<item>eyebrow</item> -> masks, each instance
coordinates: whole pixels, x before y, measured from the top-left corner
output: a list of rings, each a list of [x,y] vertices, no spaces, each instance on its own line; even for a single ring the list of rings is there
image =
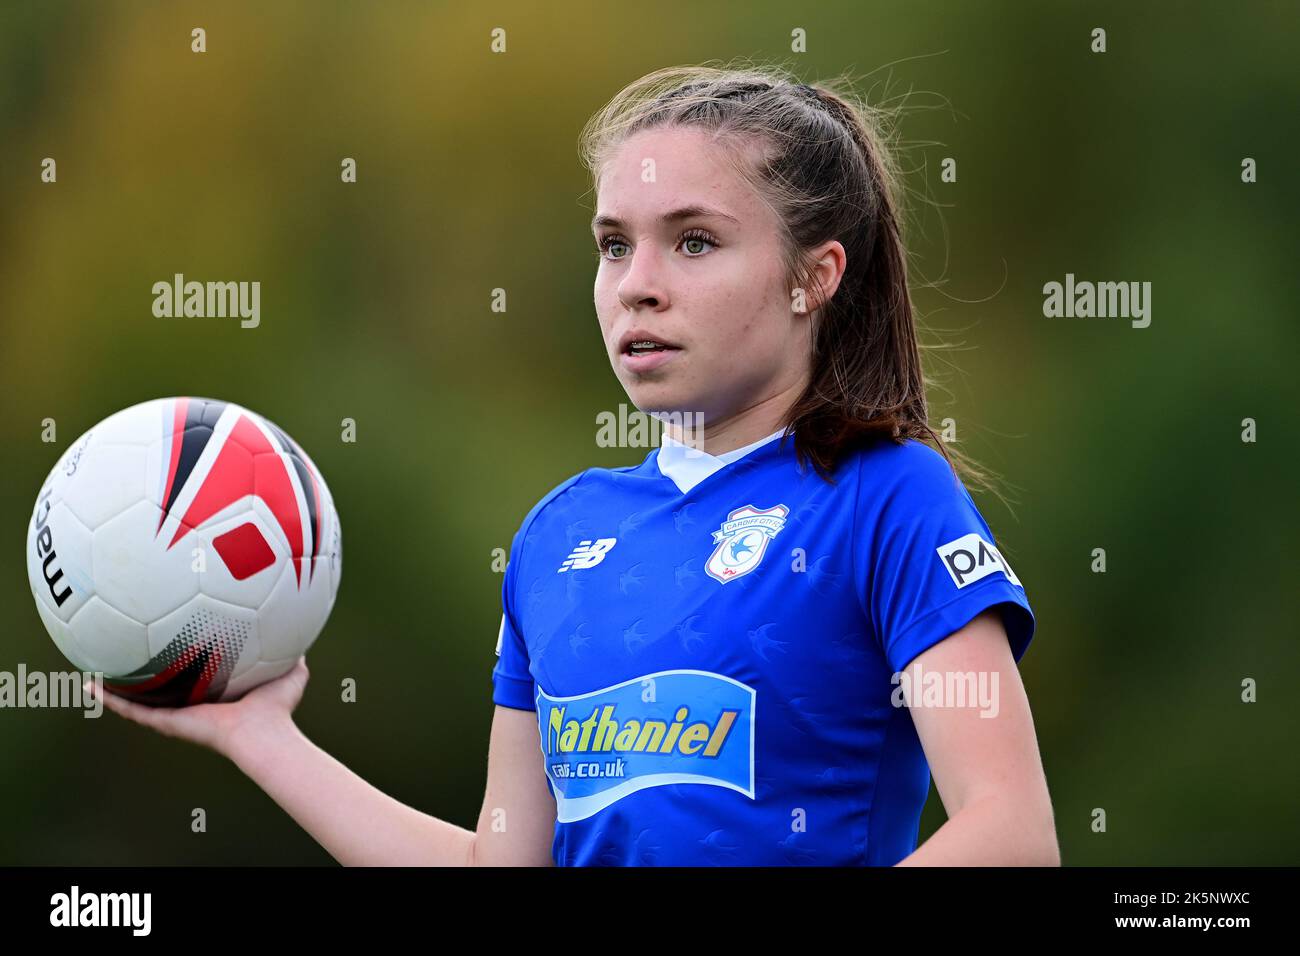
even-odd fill
[[[725,219],[735,223],[739,223],[738,219],[717,209],[699,205],[688,205],[668,212],[659,217],[660,222],[667,224],[694,218],[707,218],[711,217]],[[598,214],[592,221],[591,225],[593,230],[599,227],[625,228],[625,224],[617,218]]]

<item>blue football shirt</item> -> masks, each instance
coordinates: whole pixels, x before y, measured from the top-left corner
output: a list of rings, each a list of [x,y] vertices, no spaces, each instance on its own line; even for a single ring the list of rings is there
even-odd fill
[[[914,850],[931,775],[908,709],[892,705],[896,672],[989,607],[999,607],[1017,663],[1031,640],[1036,623],[1023,589],[966,489],[940,454],[922,441],[884,442],[855,451],[839,465],[831,485],[795,458],[793,439],[780,433],[716,458],[667,438],[636,467],[589,469],[562,482],[533,507],[514,536],[502,588],[503,613],[493,676],[495,704],[536,712],[545,771],[558,808],[552,854],[557,865],[892,865]]]

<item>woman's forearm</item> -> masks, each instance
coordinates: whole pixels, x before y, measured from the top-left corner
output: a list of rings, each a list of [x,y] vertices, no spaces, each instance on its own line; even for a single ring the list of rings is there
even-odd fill
[[[260,732],[256,740],[234,748],[231,759],[342,865],[473,865],[475,833],[420,812],[383,793],[310,741],[290,719]]]
[[[912,853],[899,862],[897,866],[1060,866],[1059,850],[1050,811],[1044,820],[1041,812],[1022,812],[1011,808],[1005,800],[994,796],[969,802],[952,816]]]

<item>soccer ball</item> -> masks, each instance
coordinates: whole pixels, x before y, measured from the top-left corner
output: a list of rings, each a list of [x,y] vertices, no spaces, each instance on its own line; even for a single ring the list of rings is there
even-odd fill
[[[332,497],[318,469],[298,445],[273,423],[233,403],[182,397],[150,401],[122,410],[85,433],[66,451],[41,488],[27,536],[28,575],[40,616],[58,648],[79,670],[103,672],[108,688],[140,702],[169,707],[238,698],[250,689],[287,672],[318,637],[333,606],[341,575],[341,533]]]

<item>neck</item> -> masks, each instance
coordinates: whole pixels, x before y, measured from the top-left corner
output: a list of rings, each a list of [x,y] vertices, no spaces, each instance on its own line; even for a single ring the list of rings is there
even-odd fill
[[[723,418],[707,423],[701,428],[684,428],[680,422],[664,422],[663,434],[715,457],[756,442],[781,429],[785,414],[802,391],[802,386],[793,386]]]

